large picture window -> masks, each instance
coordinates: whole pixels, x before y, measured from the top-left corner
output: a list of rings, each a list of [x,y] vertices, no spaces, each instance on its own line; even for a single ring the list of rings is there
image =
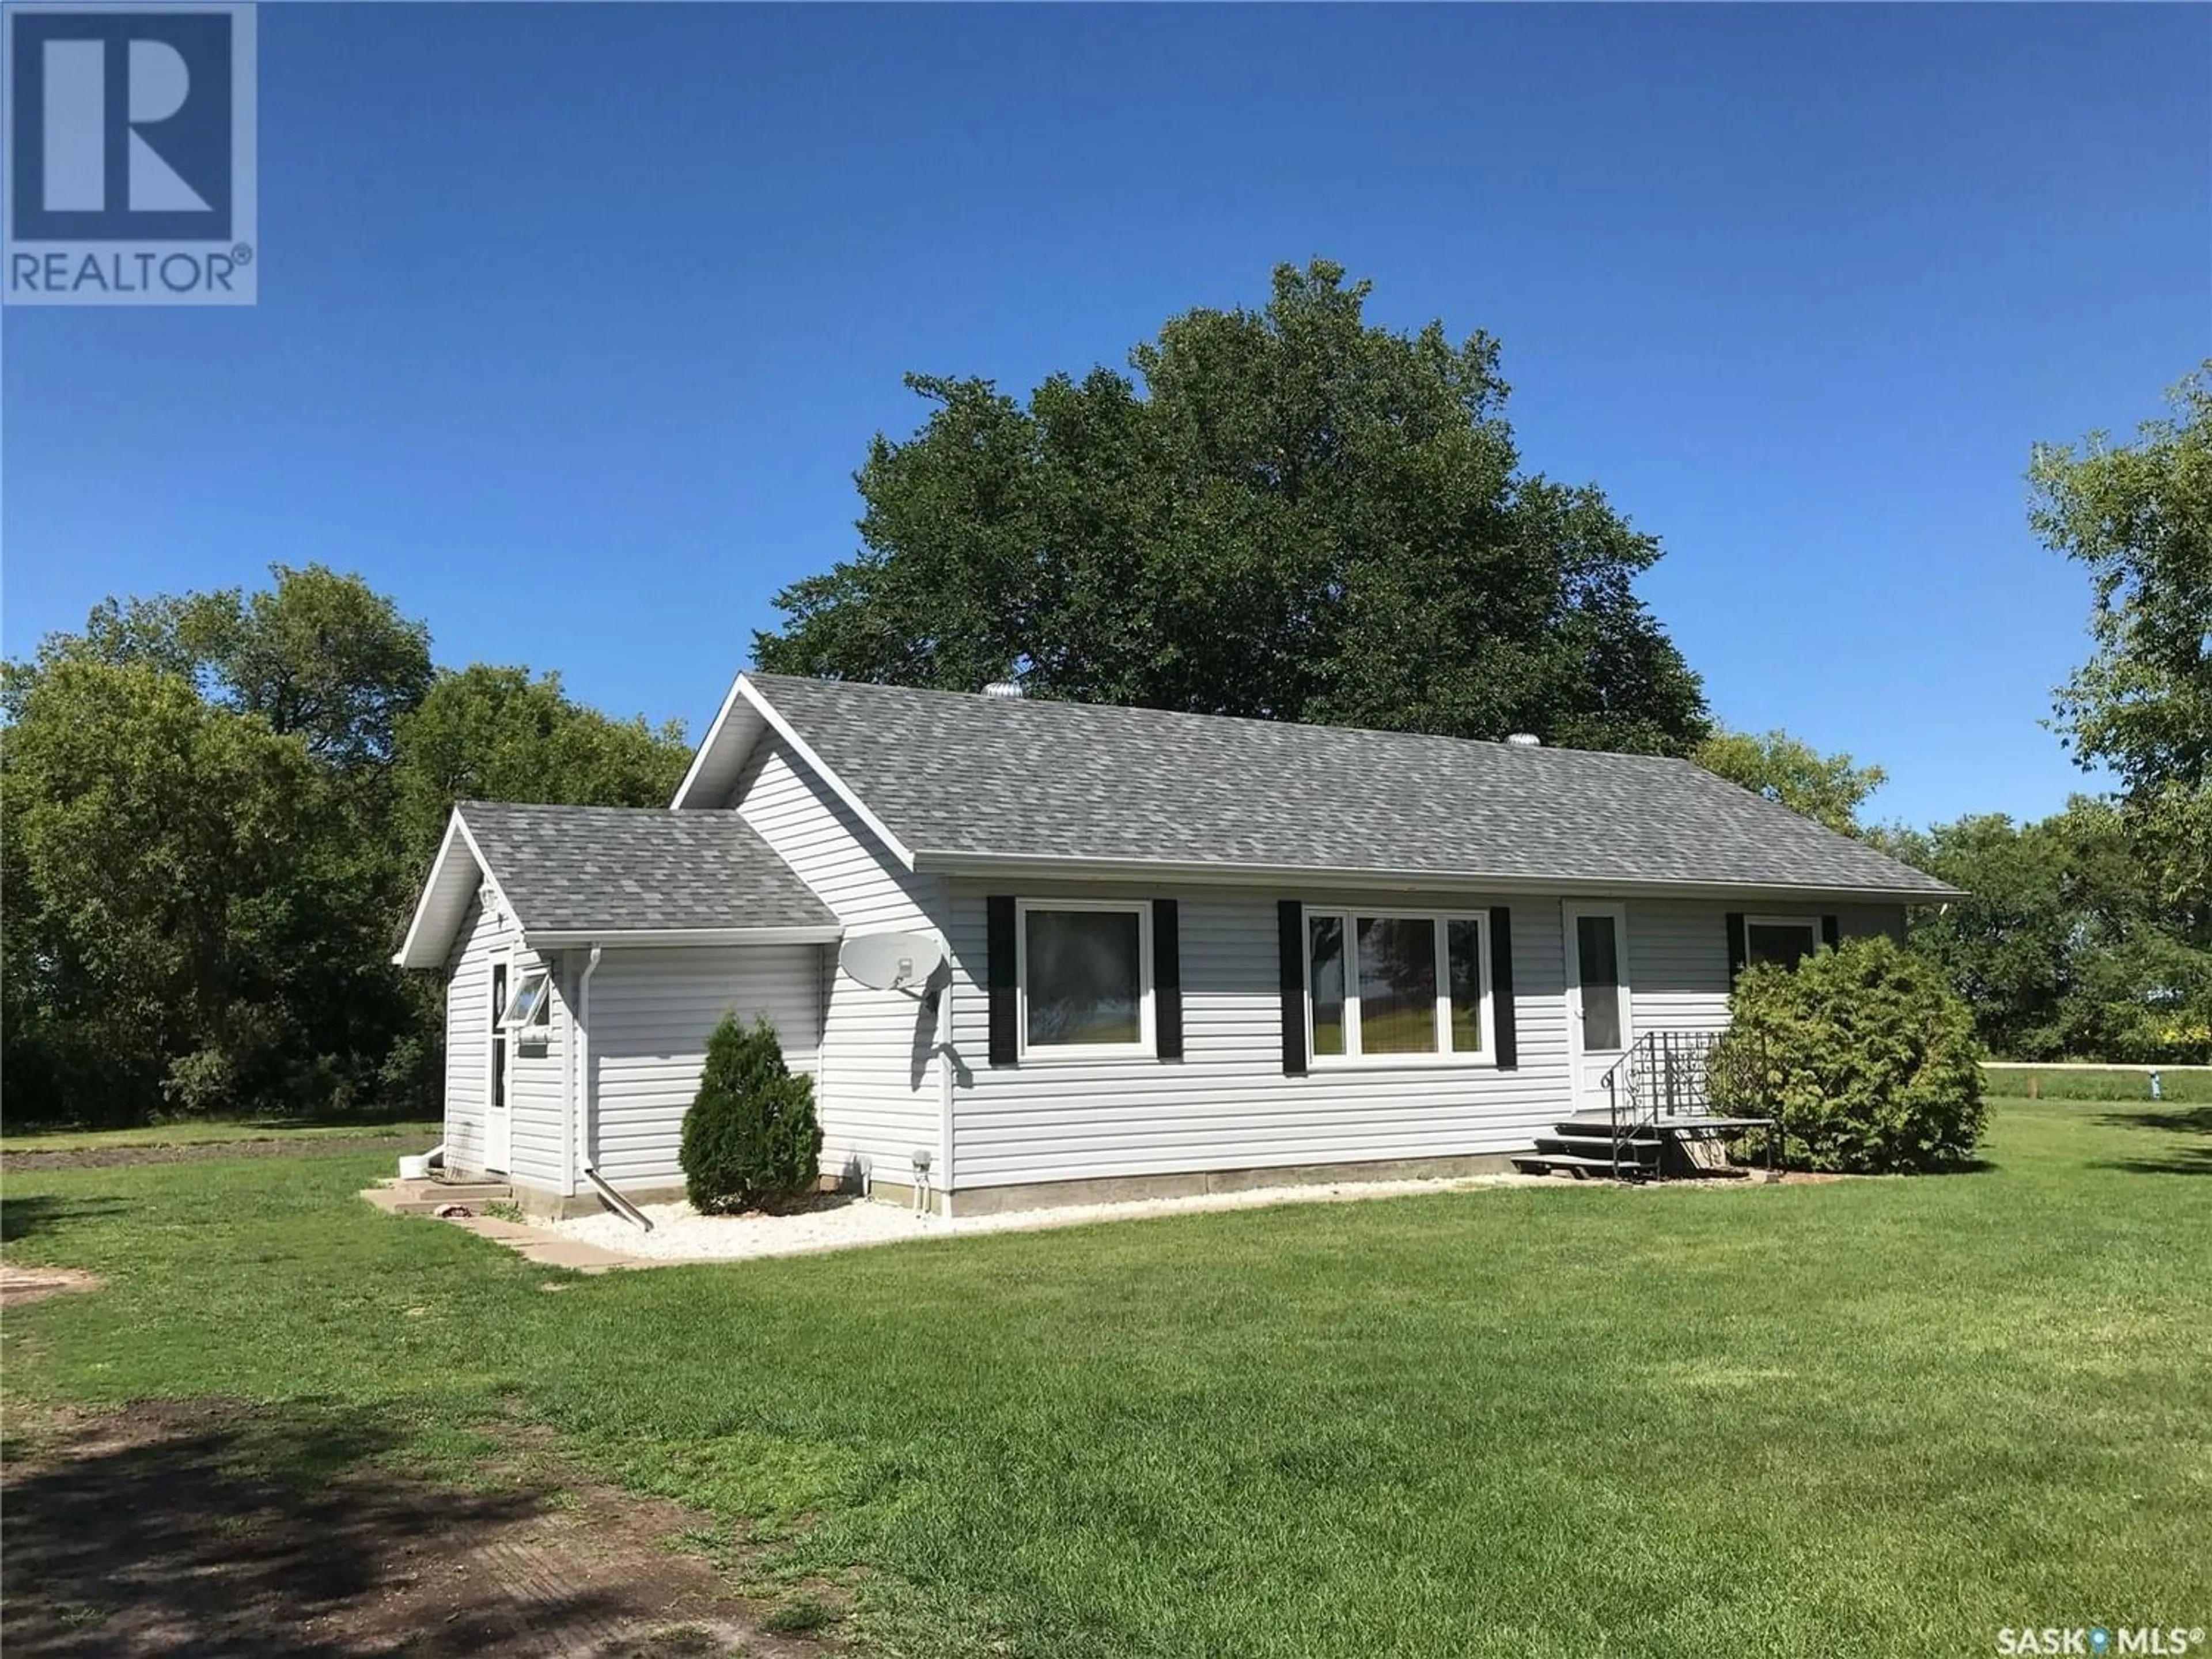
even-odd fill
[[[1377,1064],[1489,1060],[1494,1047],[1488,978],[1487,919],[1481,915],[1310,909],[1306,911],[1310,1050],[1317,1063],[1364,1060]]]
[[[1023,1047],[1033,1054],[1073,1057],[1091,1054],[1121,1055],[1150,1052],[1152,1043],[1150,972],[1150,907],[1136,902],[1036,901],[1020,904],[1018,965]]]

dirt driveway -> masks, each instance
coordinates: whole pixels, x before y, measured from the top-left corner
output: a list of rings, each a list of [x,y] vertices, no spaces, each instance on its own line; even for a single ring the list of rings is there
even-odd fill
[[[59,1150],[0,1152],[0,1168],[11,1172],[45,1169],[112,1168],[141,1164],[198,1162],[254,1157],[311,1156],[368,1151],[390,1151],[396,1154],[424,1151],[422,1137],[367,1133],[319,1139],[251,1139],[166,1146],[88,1147]]]
[[[733,1654],[787,1659],[831,1650],[816,1639],[763,1632],[757,1606],[732,1597],[713,1565],[669,1544],[703,1519],[684,1508],[538,1472],[486,1487],[447,1487],[395,1473],[376,1456],[389,1437],[329,1413],[258,1412],[223,1402],[154,1402],[64,1425],[6,1467],[0,1639],[14,1656],[237,1656],[243,1659],[483,1655],[499,1659],[658,1659]]]

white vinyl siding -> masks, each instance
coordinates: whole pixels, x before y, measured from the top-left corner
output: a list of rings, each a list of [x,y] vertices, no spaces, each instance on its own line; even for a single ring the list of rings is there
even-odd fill
[[[1725,1025],[1729,1016],[1728,914],[1810,915],[1817,933],[1821,915],[1837,915],[1840,936],[1845,939],[1883,933],[1902,939],[1905,915],[1902,905],[1825,905],[1817,901],[1747,899],[1741,901],[1632,901],[1628,907],[1628,960],[1635,1033],[1654,1030],[1711,1030]]]
[[[953,1170],[954,1188],[1150,1174],[1522,1151],[1564,1114],[1568,1088],[1559,908],[1556,900],[1512,900],[1518,1067],[1507,1072],[1443,1060],[1431,1066],[1316,1067],[1302,1077],[1283,1074],[1277,899],[1371,912],[1375,902],[1337,894],[1219,889],[1072,889],[962,881],[951,891],[950,937],[956,968],[953,1042],[957,1054]],[[1165,1061],[1147,1055],[994,1068],[988,1065],[985,898],[992,891],[1034,899],[1061,895],[1177,898],[1186,1059]],[[1387,908],[1464,912],[1508,901],[1489,897],[1394,896]]]
[[[548,1024],[532,1033],[544,1041],[522,1042],[523,1033],[511,1030],[506,1034],[510,1053],[511,1157],[508,1175],[514,1182],[548,1191],[561,1192],[567,1173],[564,1151],[570,1124],[566,1058],[574,1025],[567,975],[556,970],[560,961],[518,947],[513,953],[509,987],[518,986],[531,969],[543,968],[551,972],[553,996]]]
[[[684,1118],[696,1095],[708,1038],[726,1012],[745,1021],[763,1014],[775,1030],[793,1072],[817,1074],[824,946],[775,945],[606,951],[590,985],[590,1060],[596,1085],[593,1164],[617,1188],[654,1188],[681,1184],[679,1153]]]
[[[471,905],[457,935],[455,947],[446,965],[445,1092],[443,1138],[449,1168],[474,1173],[484,1169],[489,1016],[489,966],[493,945],[504,936],[490,921],[479,902]]]
[[[810,985],[828,981],[817,1089],[826,1171],[852,1179],[879,1170],[888,1180],[908,1181],[915,1149],[929,1149],[942,1170],[939,1070],[933,1058],[934,1020],[922,998],[907,993],[870,989],[836,969],[832,955]],[[906,870],[858,817],[771,732],[763,734],[738,781],[737,811],[834,912],[850,936],[871,932],[937,932],[944,884]]]
[[[1626,976],[1630,988],[1631,1033],[1637,1037],[1651,1031],[1709,1031],[1726,1025],[1729,1016],[1729,977],[1727,913],[1745,907],[1701,901],[1636,900],[1627,903]]]
[[[1092,887],[961,880],[951,886],[949,934],[955,964],[953,1189],[1156,1174],[1510,1152],[1525,1149],[1571,1111],[1562,901],[1559,897],[1405,894],[1389,897],[1244,889]],[[1424,1057],[1386,1068],[1312,1063],[1300,1077],[1283,1073],[1277,900],[1287,896],[1310,907],[1361,914],[1480,913],[1498,903],[1510,908],[1517,1066],[1510,1071]],[[1139,1055],[1072,1064],[988,1065],[985,897],[994,891],[1030,900],[1060,895],[1178,899],[1185,1056],[1180,1062]],[[1727,911],[1757,907],[1707,901],[1637,901],[1628,903],[1628,969],[1635,1029],[1714,1030],[1728,1019]],[[1902,927],[1898,907],[1857,906],[1838,910],[1844,936]]]
[[[480,902],[471,907],[447,966],[445,1130],[448,1168],[474,1173],[487,1170],[492,964],[495,951],[506,953],[511,989],[529,969],[546,965],[538,955],[522,948],[510,921],[485,910]],[[553,998],[542,1043],[518,1044],[514,1031],[507,1033],[511,1055],[507,1099],[511,1128],[507,1174],[514,1182],[558,1192],[564,1171],[562,1153],[567,1122],[563,1059],[571,1024],[562,976],[554,974]]]

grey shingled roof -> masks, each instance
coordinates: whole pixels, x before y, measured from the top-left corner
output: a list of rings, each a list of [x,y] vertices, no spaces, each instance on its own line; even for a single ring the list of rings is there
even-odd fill
[[[1559,881],[1704,884],[1949,896],[1956,890],[1680,760],[1042,701],[1015,700],[756,674],[750,680],[767,702],[911,852],[937,854]]]
[[[526,931],[627,931],[836,927],[836,916],[735,812],[679,813],[664,810],[465,802],[457,810]]]

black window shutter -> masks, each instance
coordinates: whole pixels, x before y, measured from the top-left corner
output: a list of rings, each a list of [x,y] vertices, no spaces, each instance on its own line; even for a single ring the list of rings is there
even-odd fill
[[[1018,1059],[1018,1009],[1016,952],[1017,902],[1012,896],[991,896],[987,898],[987,977],[988,1004],[988,1063],[994,1066],[1013,1066]]]
[[[1731,988],[1745,967],[1747,957],[1745,914],[1732,912],[1725,915],[1728,948],[1729,977]]]
[[[1840,938],[1839,917],[1836,915],[1827,914],[1820,916],[1820,927],[1822,944],[1832,950],[1839,945]]]
[[[1284,1073],[1287,1075],[1304,1075],[1308,1069],[1305,1046],[1304,925],[1302,902],[1293,900],[1279,900],[1279,928],[1280,1007]]]
[[[1153,985],[1157,1052],[1161,1060],[1182,1060],[1184,1053],[1182,988],[1180,971],[1179,914],[1177,900],[1156,898],[1152,902]]]
[[[1489,910],[1491,984],[1498,1066],[1504,1070],[1517,1069],[1517,1040],[1511,946],[1510,908],[1498,905]]]

